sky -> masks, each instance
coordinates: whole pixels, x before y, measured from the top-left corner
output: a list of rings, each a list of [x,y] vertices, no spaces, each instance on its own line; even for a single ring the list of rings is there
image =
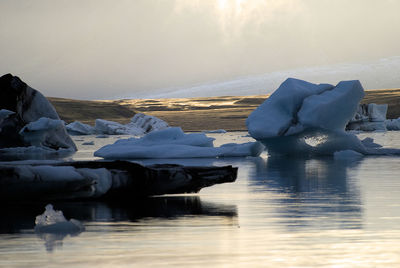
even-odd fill
[[[360,79],[365,88],[400,87],[400,1],[393,0],[135,0],[1,0],[0,5],[0,74],[11,73],[48,96],[82,99],[146,98],[172,96],[176,97],[261,94],[268,93],[288,76],[295,76],[317,83],[327,82],[332,83],[347,79]]]

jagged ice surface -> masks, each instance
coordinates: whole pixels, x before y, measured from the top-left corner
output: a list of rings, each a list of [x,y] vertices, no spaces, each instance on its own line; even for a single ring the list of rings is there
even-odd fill
[[[353,117],[357,110],[360,101],[364,95],[364,91],[359,81],[342,81],[336,86],[324,84],[317,85],[297,79],[289,78],[262,104],[252,112],[246,121],[249,133],[254,138],[262,142],[266,147],[269,154],[293,154],[297,155],[318,154],[325,154],[330,155],[339,151],[351,150],[363,154],[400,154],[398,149],[380,149],[365,146],[355,135],[344,131],[346,125]]]

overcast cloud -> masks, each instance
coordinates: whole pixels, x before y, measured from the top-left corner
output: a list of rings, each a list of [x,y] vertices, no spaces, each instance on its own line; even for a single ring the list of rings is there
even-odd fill
[[[111,98],[122,96],[148,96],[159,93],[158,89],[190,86],[209,82],[230,80],[235,78],[314,66],[369,62],[400,55],[400,1],[392,0],[175,0],[137,0],[133,1],[97,0],[1,0],[0,5],[0,74],[11,72],[48,96],[92,99]]]

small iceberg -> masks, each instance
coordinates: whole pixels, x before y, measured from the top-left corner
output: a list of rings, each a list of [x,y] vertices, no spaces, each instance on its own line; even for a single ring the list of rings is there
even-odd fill
[[[52,205],[48,204],[45,208],[45,212],[42,214],[37,216],[35,222],[35,232],[40,233],[44,233],[67,234],[78,234],[85,230],[84,225],[77,220],[73,219],[67,220],[64,216],[62,211],[54,210]]]
[[[73,219],[67,220],[64,216],[62,211],[54,210],[52,205],[48,204],[45,208],[45,212],[42,214],[37,216],[35,222],[35,231],[36,235],[45,241],[45,246],[47,251],[52,252],[57,247],[61,247],[63,239],[68,235],[73,236],[77,236],[85,230],[84,225],[80,221]]]
[[[87,124],[82,123],[78,121],[75,121],[71,123],[66,125],[66,128],[69,134],[72,135],[89,135],[96,134],[96,132],[95,128]]]
[[[225,144],[219,147],[214,147],[213,144],[214,139],[206,136],[204,133],[195,133],[187,134],[183,132],[181,128],[177,127],[173,127],[164,130],[156,131],[150,133],[141,138],[120,139],[113,144],[107,145],[96,151],[93,155],[107,159],[129,159],[170,158],[204,158],[227,157],[259,156],[265,147],[260,142],[250,142],[242,144],[234,144],[236,143]]]

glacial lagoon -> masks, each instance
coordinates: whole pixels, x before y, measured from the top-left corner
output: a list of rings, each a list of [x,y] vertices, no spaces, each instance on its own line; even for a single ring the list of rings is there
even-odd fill
[[[63,211],[67,219],[73,218],[83,222],[85,231],[73,235],[47,234],[38,234],[33,230],[35,217],[43,212],[46,204],[1,205],[0,240],[0,267],[226,267],[395,267],[400,266],[400,156],[388,156],[341,159],[330,157],[309,158],[283,157],[269,157],[264,153],[259,157],[208,159],[143,160],[138,162],[145,164],[158,163],[178,163],[188,165],[232,165],[240,167],[236,183],[221,184],[201,190],[199,194],[162,196],[137,201],[137,203],[89,202],[53,202],[54,209]],[[93,151],[124,136],[110,136],[106,139],[93,136],[73,136],[79,151],[70,158],[74,160],[93,160]],[[400,132],[358,133],[359,138],[371,137],[385,147],[400,148]],[[206,134],[216,139],[215,146],[230,142],[240,143],[252,140],[244,131],[222,134]]]

